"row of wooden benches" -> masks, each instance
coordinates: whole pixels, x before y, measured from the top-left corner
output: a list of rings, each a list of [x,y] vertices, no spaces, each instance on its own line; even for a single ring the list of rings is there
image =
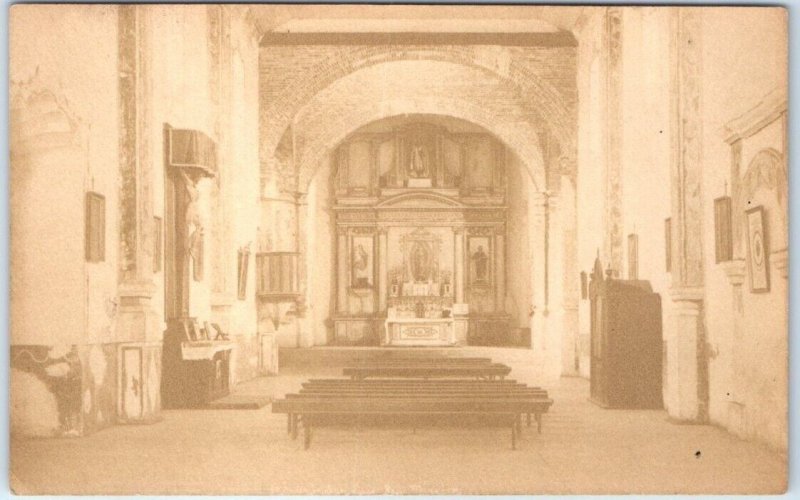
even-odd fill
[[[416,376],[423,379],[358,380],[338,379],[310,379],[297,394],[287,394],[285,399],[272,402],[272,412],[287,414],[287,430],[294,440],[298,434],[298,426],[302,424],[305,449],[310,446],[313,428],[331,423],[361,423],[367,418],[391,419],[395,421],[400,417],[414,426],[423,425],[433,417],[444,417],[459,421],[472,417],[482,417],[483,424],[506,425],[510,428],[512,449],[516,449],[516,441],[522,430],[522,420],[525,415],[529,426],[533,415],[540,433],[542,428],[542,416],[553,403],[545,390],[537,387],[530,387],[512,380],[424,380],[433,370],[447,368],[446,361],[436,367],[416,365]],[[408,375],[414,366],[407,364],[400,368]]]
[[[358,361],[343,369],[343,375],[348,376],[355,380],[362,380],[375,377],[416,378],[428,379],[433,378],[474,378],[480,380],[502,380],[510,373],[511,368],[506,365],[492,362],[491,358],[473,357],[455,358],[443,357],[439,358],[420,358],[406,359],[398,358],[390,359]]]

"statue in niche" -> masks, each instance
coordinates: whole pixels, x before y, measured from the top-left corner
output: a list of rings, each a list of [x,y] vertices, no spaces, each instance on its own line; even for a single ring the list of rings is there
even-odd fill
[[[486,283],[488,280],[487,274],[488,266],[488,255],[484,250],[482,245],[479,245],[477,249],[471,257],[474,263],[475,275],[475,283]]]
[[[412,250],[411,259],[411,268],[414,281],[419,282],[426,282],[429,280],[430,272],[430,265],[429,267],[430,255],[429,250],[425,244],[421,242],[416,242]]]
[[[409,176],[413,178],[429,178],[430,174],[429,169],[426,152],[421,144],[417,144],[412,148],[409,169]]]
[[[195,281],[202,281],[203,277],[203,243],[204,229],[201,222],[198,209],[199,191],[194,181],[180,168],[178,171],[182,178],[187,197],[185,208],[185,235],[184,246],[187,257],[193,259],[193,273]]]

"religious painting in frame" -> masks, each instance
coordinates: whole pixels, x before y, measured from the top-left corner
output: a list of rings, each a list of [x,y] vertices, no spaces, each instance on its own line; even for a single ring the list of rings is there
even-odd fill
[[[768,260],[768,248],[766,231],[764,217],[764,210],[762,206],[757,206],[746,211],[747,244],[748,256],[748,267],[750,278],[750,291],[754,293],[762,293],[770,291]]]
[[[372,235],[353,235],[351,239],[350,258],[350,271],[351,281],[350,286],[354,289],[371,289],[373,286],[374,274],[373,270],[374,266],[374,239]]]
[[[730,261],[732,258],[732,206],[731,197],[727,196],[723,196],[714,200],[715,230],[715,259],[716,263]]]
[[[491,254],[491,239],[487,236],[469,236],[467,246],[468,256],[469,284],[474,287],[491,286],[491,265],[492,261]]]
[[[246,300],[247,280],[250,250],[247,247],[238,249],[237,268],[237,300]]]
[[[88,262],[101,262],[105,260],[105,197],[99,193],[91,192],[87,192],[85,200],[85,257]]]

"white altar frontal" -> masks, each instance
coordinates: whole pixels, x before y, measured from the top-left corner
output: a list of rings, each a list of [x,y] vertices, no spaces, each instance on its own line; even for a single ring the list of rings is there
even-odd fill
[[[402,346],[448,346],[457,344],[455,322],[454,318],[387,318],[383,345]]]

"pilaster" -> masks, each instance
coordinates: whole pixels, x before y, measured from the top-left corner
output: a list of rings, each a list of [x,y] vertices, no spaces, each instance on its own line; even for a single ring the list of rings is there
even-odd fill
[[[665,333],[666,353],[664,400],[670,417],[686,421],[705,421],[707,417],[708,391],[708,364],[705,333],[703,325],[704,280],[703,265],[702,138],[701,91],[702,68],[701,9],[678,8],[672,18],[674,36],[670,44],[672,99],[671,105],[672,125],[671,192],[672,242],[671,291],[671,320]]]
[[[147,23],[147,6],[124,5],[119,7],[118,28],[118,51],[120,110],[120,134],[119,138],[120,168],[119,228],[120,256],[119,312],[116,338],[138,353],[135,362],[123,357],[124,351],[119,352],[121,369],[118,405],[121,422],[143,422],[156,420],[160,411],[160,397],[143,399],[143,395],[157,393],[160,387],[160,358],[162,331],[160,316],[151,305],[156,289],[153,278],[152,254],[153,208],[152,190],[153,182],[152,161],[148,136],[153,126],[150,107],[152,97],[150,77],[147,65],[150,57]],[[138,412],[126,411],[125,396],[136,394],[141,404]],[[128,361],[139,367],[138,376],[125,378],[124,371]],[[144,361],[151,360],[155,365],[151,366]]]

